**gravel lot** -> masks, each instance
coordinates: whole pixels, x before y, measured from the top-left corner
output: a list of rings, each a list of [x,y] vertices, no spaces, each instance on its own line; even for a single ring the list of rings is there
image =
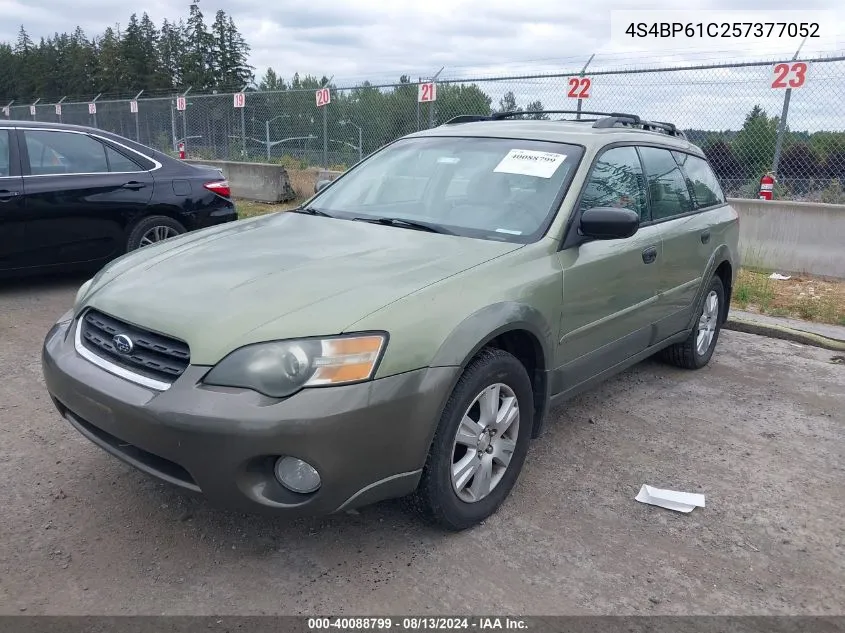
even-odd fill
[[[845,365],[831,363],[832,352],[726,331],[710,366],[699,372],[683,372],[650,360],[553,412],[545,436],[533,444],[526,467],[511,498],[491,520],[469,532],[446,536],[410,518],[393,502],[363,509],[360,514],[291,522],[226,513],[147,478],[82,439],[53,409],[41,379],[39,353],[44,333],[69,304],[82,278],[0,284],[0,614],[393,614],[414,613],[587,614],[845,614],[845,467]],[[706,493],[707,506],[686,516],[633,501],[641,484]]]

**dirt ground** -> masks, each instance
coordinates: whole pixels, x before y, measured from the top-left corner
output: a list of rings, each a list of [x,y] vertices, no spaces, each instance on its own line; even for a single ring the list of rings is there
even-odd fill
[[[525,469],[511,497],[494,517],[472,531],[446,535],[417,522],[392,502],[363,509],[360,514],[290,522],[225,513],[149,479],[88,443],[55,413],[41,381],[39,352],[44,333],[69,304],[81,279],[37,281],[0,285],[0,614],[473,614],[842,614],[845,610],[845,521],[845,365],[833,363],[829,351],[725,331],[710,367],[689,373],[650,360],[552,412],[546,435],[533,444]],[[706,494],[706,505],[685,516],[633,501],[642,483]]]

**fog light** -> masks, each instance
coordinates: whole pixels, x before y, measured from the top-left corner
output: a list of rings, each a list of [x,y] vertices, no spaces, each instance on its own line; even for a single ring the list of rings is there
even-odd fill
[[[287,488],[294,492],[304,494],[310,493],[316,491],[321,485],[320,477],[316,470],[308,463],[297,458],[286,456],[278,459],[275,465],[275,475],[279,482]]]

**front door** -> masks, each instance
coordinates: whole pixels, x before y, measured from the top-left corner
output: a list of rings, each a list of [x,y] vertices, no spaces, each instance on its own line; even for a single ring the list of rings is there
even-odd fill
[[[13,128],[0,128],[0,271],[11,270],[22,267],[24,221],[23,210],[23,181],[20,174],[16,141]]]
[[[30,258],[39,265],[57,265],[101,261],[119,255],[125,247],[126,237],[125,227],[132,218],[143,215],[152,196],[154,182],[151,174],[112,147],[85,133],[60,130],[19,130],[24,158],[24,195],[27,218],[26,237]]]
[[[559,255],[563,274],[563,292],[559,344],[558,391],[568,391],[598,374],[619,364],[647,348],[652,340],[652,325],[657,316],[656,309],[660,261],[664,252],[658,227],[646,225],[630,238],[613,240],[594,240],[562,250]],[[584,187],[576,213],[597,207],[626,207],[638,213],[642,222],[649,222],[647,201],[643,173],[636,149],[631,146],[620,146],[605,150],[595,163]]]

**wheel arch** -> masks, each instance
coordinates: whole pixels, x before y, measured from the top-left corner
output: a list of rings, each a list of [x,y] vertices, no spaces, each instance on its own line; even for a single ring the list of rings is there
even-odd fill
[[[713,275],[718,276],[724,285],[725,294],[721,317],[721,322],[724,323],[727,319],[730,305],[734,279],[736,274],[736,269],[728,246],[723,244],[714,250],[709,259],[693,304],[694,308],[691,313],[689,322],[687,326],[689,330],[695,326],[696,316],[705,296],[706,290]]]
[[[534,396],[533,406],[532,437],[539,437],[549,402],[549,384],[548,375],[552,358],[552,345],[553,337],[550,325],[540,311],[530,306],[516,302],[500,302],[486,307],[474,313],[459,324],[446,339],[435,354],[431,366],[460,366],[462,370],[483,350],[489,348],[501,349],[515,356],[525,367],[530,379]]]

